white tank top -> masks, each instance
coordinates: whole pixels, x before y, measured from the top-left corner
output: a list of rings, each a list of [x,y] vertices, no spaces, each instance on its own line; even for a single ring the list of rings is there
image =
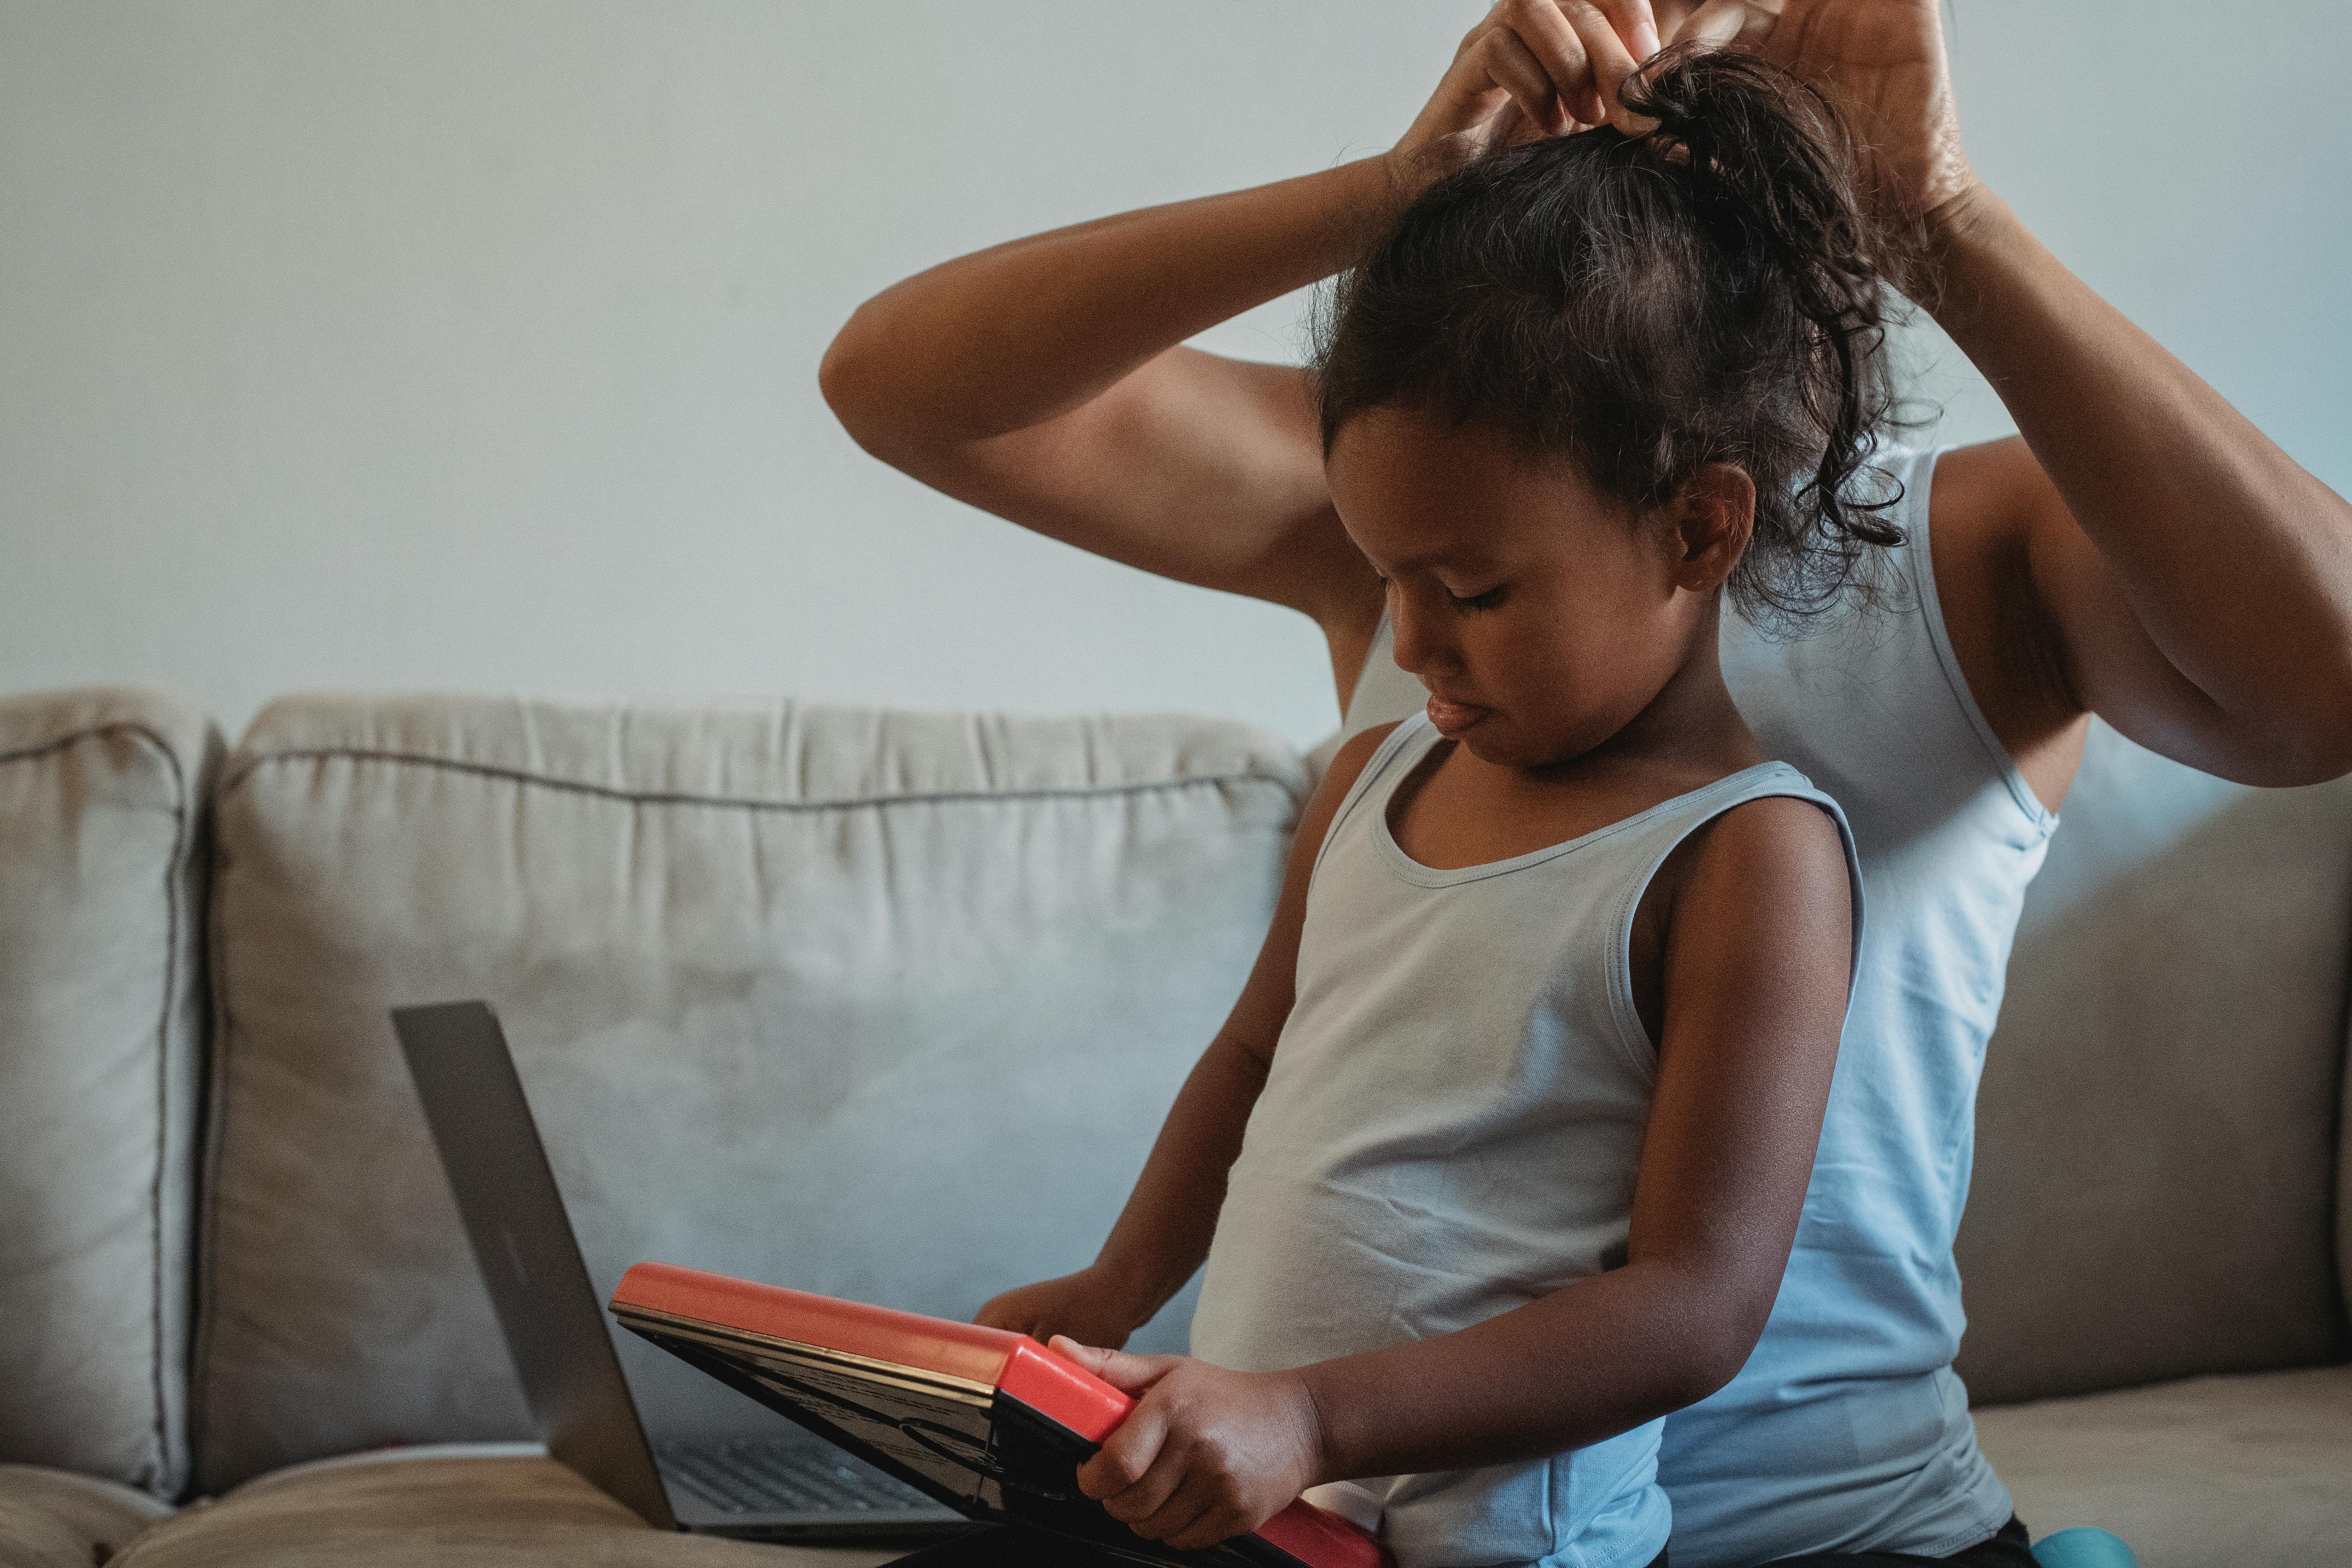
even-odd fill
[[[1636,904],[1661,862],[1696,828],[1748,800],[1788,795],[1817,803],[1845,828],[1836,805],[1786,763],[1764,763],[1580,837],[1502,861],[1447,870],[1420,865],[1400,847],[1388,825],[1392,794],[1443,739],[1423,717],[1403,722],[1373,754],[1332,822],[1309,882],[1294,1003],[1227,1185],[1192,1332],[1194,1354],[1240,1371],[1276,1370],[1461,1330],[1622,1263],[1638,1161],[1653,1093],[1656,1056],[1633,1006],[1627,950]],[[1383,1508],[1381,1533],[1402,1568],[1542,1563],[1547,1568],[1647,1565],[1666,1544],[1670,1510],[1654,1479],[1660,1428],[1655,1421],[1589,1447],[1528,1463],[1374,1482]]]
[[[1789,1271],[1763,1339],[1737,1380],[1710,1399],[1667,1418],[1659,1474],[1674,1505],[1674,1568],[1740,1568],[1801,1552],[1877,1551],[1946,1556],[1991,1536],[2011,1514],[2010,1497],[1977,1448],[1965,1391],[1950,1368],[1965,1323],[1952,1248],[1969,1181],[1976,1092],[2023,896],[2055,826],[1985,721],[1964,681],[1943,623],[1928,544],[1934,453],[1889,452],[1879,458],[1906,486],[1905,544],[1889,552],[1879,604],[1841,609],[1796,639],[1774,639],[1727,614],[1719,648],[1729,691],[1762,745],[1835,795],[1852,821],[1870,912],[1822,1140]],[[1342,737],[1420,710],[1426,694],[1397,667],[1384,624],[1347,712]]]

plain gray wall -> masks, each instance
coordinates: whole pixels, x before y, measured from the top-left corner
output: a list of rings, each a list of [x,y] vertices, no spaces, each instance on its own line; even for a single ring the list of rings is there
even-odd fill
[[[267,695],[298,687],[436,688],[695,700],[751,692],[934,708],[1222,710],[1310,742],[1334,720],[1319,639],[1297,616],[1106,565],[950,502],[867,460],[833,424],[814,386],[822,347],[859,300],[908,271],[965,249],[1116,209],[1267,180],[1380,149],[1409,121],[1479,5],[1467,0],[1297,5],[1214,0],[1177,6],[1048,0],[591,4],[584,0],[88,5],[0,0],[0,689],[119,680],[180,689],[236,725]],[[2182,0],[1960,0],[1954,21],[1963,118],[1976,163],[2063,256],[2339,489],[2352,487],[2352,311],[2342,265],[2352,233],[2352,7],[2315,0],[2222,12]],[[1947,353],[1925,384],[1948,403],[1948,435],[2004,430],[1998,404]],[[1210,334],[1210,346],[1262,358],[1293,353],[1296,300]]]

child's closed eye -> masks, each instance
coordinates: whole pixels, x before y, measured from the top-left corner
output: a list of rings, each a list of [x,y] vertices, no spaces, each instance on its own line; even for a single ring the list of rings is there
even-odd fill
[[[1508,594],[1507,584],[1503,584],[1472,595],[1448,595],[1452,605],[1458,613],[1472,614],[1496,609],[1505,602]]]

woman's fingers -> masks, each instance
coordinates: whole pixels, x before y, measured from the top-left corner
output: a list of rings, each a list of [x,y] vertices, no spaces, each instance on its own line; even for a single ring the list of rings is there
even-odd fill
[[[1617,30],[1617,18],[1595,0],[1556,0],[1561,15],[1574,31],[1589,60],[1600,100],[1593,106],[1612,125],[1628,136],[1642,136],[1655,129],[1656,121],[1626,110],[1620,98],[1620,89],[1640,63]],[[1621,11],[1638,3],[1645,24],[1649,18],[1646,0],[1614,0]],[[1648,37],[1654,38],[1654,26]]]
[[[1736,47],[1759,49],[1770,35],[1778,18],[1779,0],[1761,3],[1757,0],[1707,0],[1684,22],[1675,36],[1675,42],[1694,41],[1709,47]]]
[[[1548,84],[1574,122],[1592,123],[1601,118],[1592,72],[1584,47],[1554,0],[1511,0],[1497,8],[1501,25],[1497,30],[1511,35],[1544,74]],[[1559,134],[1572,129],[1570,125],[1548,126]]]
[[[1595,0],[1598,8],[1610,18],[1614,32],[1637,64],[1656,54],[1664,45],[1651,0]]]
[[[1629,134],[1644,134],[1654,122],[1626,113],[1617,97],[1623,80],[1661,47],[1651,0],[1505,0],[1488,15],[1492,26],[1484,46],[1498,85],[1507,86],[1529,120],[1553,134],[1606,122]],[[1542,73],[1548,95],[1560,105],[1557,113],[1528,106],[1532,84],[1522,79],[1530,63]]]
[[[1505,8],[1513,0],[1496,0],[1486,16],[1465,32],[1459,43],[1454,58],[1458,63],[1483,40],[1486,35],[1496,26]]]
[[[1569,90],[1559,88],[1558,79],[1514,27],[1500,25],[1488,35],[1484,59],[1490,78],[1509,93],[1512,102],[1529,123],[1545,134],[1557,135],[1568,132],[1574,113]]]

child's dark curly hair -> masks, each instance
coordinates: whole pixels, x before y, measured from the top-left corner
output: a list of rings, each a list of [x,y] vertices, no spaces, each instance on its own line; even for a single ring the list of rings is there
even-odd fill
[[[1791,623],[1828,606],[1853,579],[1866,552],[1903,539],[1887,514],[1901,498],[1891,483],[1870,500],[1856,482],[1895,407],[1885,348],[1889,237],[1865,216],[1846,130],[1828,99],[1796,77],[1741,53],[1669,48],[1625,83],[1622,101],[1659,126],[1637,139],[1606,128],[1493,152],[1438,182],[1411,205],[1390,235],[1342,279],[1319,323],[1317,360],[1325,451],[1345,421],[1381,405],[1400,405],[1504,430],[1534,451],[1569,455],[1600,490],[1640,508],[1662,504],[1704,465],[1726,462],[1747,471],[1758,491],[1751,544],[1727,586],[1737,608],[1766,625]]]

